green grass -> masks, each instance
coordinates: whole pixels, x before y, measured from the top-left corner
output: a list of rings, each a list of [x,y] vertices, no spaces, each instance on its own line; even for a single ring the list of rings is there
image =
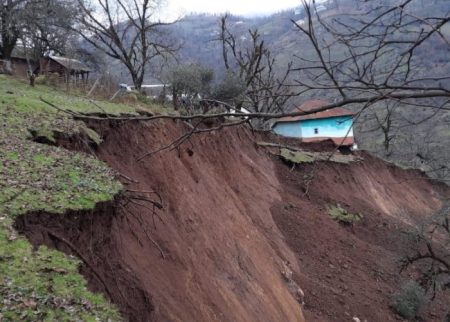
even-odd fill
[[[100,144],[102,138],[94,131],[87,128],[83,122],[76,121],[66,114],[58,111],[39,100],[40,96],[61,108],[87,114],[101,112],[95,105],[80,97],[69,96],[50,87],[39,85],[32,89],[26,82],[0,74],[0,179],[0,321],[34,321],[38,320],[51,321],[104,321],[108,320],[116,321],[121,319],[116,308],[99,295],[87,291],[85,278],[78,273],[79,261],[60,252],[43,247],[33,251],[32,245],[24,238],[18,235],[12,227],[16,216],[35,211],[45,211],[57,215],[70,209],[77,210],[94,208],[97,203],[112,200],[124,187],[116,180],[117,174],[104,163],[94,157],[81,153],[69,151],[56,146],[36,143],[35,138],[46,138],[48,143],[55,144],[55,133],[62,133],[66,136],[73,136],[84,132],[93,143]],[[137,112],[133,106],[113,104],[106,102],[97,102],[109,114],[118,115],[122,113],[133,114]]]
[[[327,205],[326,207],[328,211],[330,218],[341,223],[350,225],[363,219],[363,215],[361,213],[353,214],[350,213],[339,205],[335,206]]]
[[[2,321],[16,321],[20,320],[27,321],[75,321],[76,319],[86,321],[105,321],[109,319],[113,321],[121,320],[115,307],[106,303],[102,296],[91,293],[86,288],[86,281],[78,272],[79,261],[69,257],[60,252],[41,246],[37,251],[33,251],[32,247],[25,238],[19,237],[14,240],[7,229],[0,229],[0,283],[1,313]],[[3,220],[3,226],[8,225],[8,221]]]
[[[0,75],[0,116],[3,121],[2,128],[6,134],[12,134],[16,137],[22,138],[41,137],[47,138],[51,142],[55,142],[54,136],[54,132],[64,133],[70,135],[83,132],[87,134],[94,142],[101,142],[100,137],[91,130],[87,129],[82,122],[75,121],[68,115],[55,109],[40,100],[41,97],[62,109],[84,114],[95,113],[103,113],[103,111],[111,115],[130,114],[135,114],[142,108],[121,104],[115,104],[104,101],[94,101],[97,105],[101,106],[103,110],[94,105],[90,100],[83,97],[66,95],[64,92],[57,90],[50,86],[38,85],[31,87],[25,82],[21,80],[3,75]]]
[[[57,111],[40,100],[40,97],[51,102],[61,108],[81,113],[101,113],[102,111],[91,102],[91,99],[87,99],[81,96],[66,95],[63,91],[59,91],[52,86],[38,85],[35,87],[28,86],[26,81],[14,78],[4,75],[0,75],[0,95],[2,105],[6,105],[11,107],[15,110],[20,112],[31,113],[49,112],[56,113]],[[92,100],[96,103],[101,106],[106,113],[113,115],[119,115],[125,113],[135,114],[137,107],[123,104],[116,104],[105,101],[98,101]]]
[[[102,162],[89,156],[46,145],[39,144],[29,141],[10,138],[9,142],[0,138],[0,161],[0,186],[2,190],[0,197],[0,213],[8,212],[17,215],[31,211],[42,210],[55,213],[61,213],[69,209],[79,210],[94,207],[96,203],[111,200],[115,194],[119,193],[122,188],[121,184],[115,180],[116,174]]]

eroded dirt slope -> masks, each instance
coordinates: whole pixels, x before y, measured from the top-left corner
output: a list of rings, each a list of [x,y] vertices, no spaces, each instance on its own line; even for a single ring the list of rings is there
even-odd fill
[[[305,175],[315,170],[315,164],[292,169],[255,143],[268,137],[256,136],[243,128],[226,130],[193,137],[178,149],[159,153],[135,162],[143,154],[168,144],[183,133],[185,125],[169,121],[165,123],[126,123],[120,126],[96,125],[96,130],[106,137],[96,154],[114,169],[139,183],[124,179],[129,190],[158,192],[163,200],[164,209],[158,212],[164,223],[152,214],[152,209],[134,204],[116,208],[111,204],[99,205],[93,213],[69,213],[59,218],[46,214],[31,214],[18,220],[18,228],[37,244],[43,243],[74,253],[73,247],[83,255],[96,272],[88,267],[83,268],[94,289],[107,293],[120,308],[126,318],[136,321],[304,321],[304,315],[308,321],[349,321],[354,315],[372,321],[384,321],[394,318],[388,307],[388,297],[400,283],[393,258],[399,256],[401,247],[399,227],[441,208],[439,197],[447,192],[440,186],[432,186],[427,180],[402,180],[407,173],[363,154],[364,162],[347,165],[328,165],[319,173],[309,189],[309,198],[303,196]],[[325,206],[337,204],[364,215],[364,219],[352,228],[341,226],[329,218]],[[306,304],[303,311],[296,283],[305,291]],[[154,200],[156,194],[147,193]]]
[[[272,210],[275,221],[286,238],[287,243],[296,254],[301,272],[294,278],[306,293],[305,318],[310,321],[348,321],[357,316],[362,321],[393,321],[398,319],[389,308],[390,297],[401,288],[402,282],[410,276],[406,274],[399,276],[399,259],[403,258],[415,245],[411,244],[411,240],[405,237],[404,231],[409,229],[428,215],[440,209],[443,201],[449,197],[449,191],[446,186],[432,182],[417,170],[405,170],[386,163],[363,152],[355,152],[365,161],[349,164],[328,164],[318,172],[315,180],[309,185],[308,196],[303,196],[305,191],[304,178],[318,169],[320,164],[299,166],[292,171],[287,165],[277,163],[277,170],[283,191],[283,202],[272,206]],[[345,226],[332,220],[326,208],[330,206],[339,206],[354,214],[359,213],[363,215],[363,219],[352,226]],[[448,298],[442,297],[422,314],[426,321],[438,321],[442,320]]]
[[[291,269],[298,271],[295,256],[286,244],[272,217],[270,209],[273,202],[281,202],[280,188],[273,162],[265,152],[257,150],[249,137],[249,132],[242,130],[219,132],[193,138],[179,149],[154,155],[136,163],[138,157],[173,140],[182,133],[181,125],[169,122],[162,124],[130,123],[108,130],[107,138],[98,151],[98,157],[104,160],[113,168],[128,177],[140,182],[127,185],[130,190],[157,191],[162,195],[164,210],[158,212],[164,224],[147,208],[128,204],[129,213],[112,215],[113,210],[99,212],[110,218],[100,224],[82,224],[73,213],[64,217],[65,224],[51,222],[56,233],[65,236],[86,253],[93,266],[98,266],[115,301],[130,320],[185,321],[303,321],[301,305],[296,297],[294,282],[289,280]],[[36,241],[53,242],[37,226],[37,221],[48,222],[45,215],[34,215],[35,220],[28,218],[19,223],[19,227],[32,228],[36,233],[26,233]],[[105,289],[94,275],[92,282],[100,291]],[[148,237],[152,238],[162,249],[167,258],[163,259],[160,251]],[[94,223],[99,211],[82,217],[92,217]],[[138,286],[128,287],[130,279]],[[60,248],[68,248],[53,240]],[[100,241],[95,234],[103,236]]]

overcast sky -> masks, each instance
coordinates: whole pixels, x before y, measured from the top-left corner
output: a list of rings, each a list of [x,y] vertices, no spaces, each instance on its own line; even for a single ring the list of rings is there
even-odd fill
[[[196,12],[201,13],[205,12],[212,13],[221,13],[228,12],[237,15],[244,15],[248,16],[269,14],[280,11],[284,9],[292,8],[301,5],[301,0],[243,0],[167,0],[170,2],[169,7],[173,10],[183,10],[184,13]]]

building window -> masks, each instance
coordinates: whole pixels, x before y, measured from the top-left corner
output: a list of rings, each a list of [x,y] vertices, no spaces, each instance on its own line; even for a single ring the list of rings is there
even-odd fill
[[[318,128],[314,128],[314,134],[318,134],[319,133]]]

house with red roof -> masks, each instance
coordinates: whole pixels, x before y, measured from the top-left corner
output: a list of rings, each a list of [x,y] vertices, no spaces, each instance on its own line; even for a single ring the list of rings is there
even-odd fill
[[[319,112],[291,117],[284,117],[276,120],[272,127],[274,133],[287,137],[299,138],[304,142],[310,142],[321,141],[331,139],[336,145],[345,146],[350,146],[354,145],[353,127],[353,112],[344,108],[338,107]],[[291,112],[303,112],[307,113],[315,109],[328,105],[328,102],[320,100],[309,100],[304,103]]]

